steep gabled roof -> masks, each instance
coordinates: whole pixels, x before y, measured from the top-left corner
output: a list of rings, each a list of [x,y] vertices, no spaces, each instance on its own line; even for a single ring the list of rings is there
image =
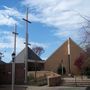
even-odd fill
[[[67,53],[68,51],[68,40],[70,41],[70,46],[76,45],[75,46],[79,48],[77,49],[79,49],[84,52],[85,52],[81,47],[70,38],[69,39],[67,40],[58,48],[50,55],[46,61],[48,60],[57,54],[59,54],[59,50],[60,52],[63,47],[64,54],[65,53],[69,54]],[[69,48],[71,49],[71,47]],[[70,50],[70,51],[71,51],[72,50]]]
[[[15,62],[18,63],[24,63],[25,59],[25,57],[26,53],[25,55],[26,48],[24,48],[16,57],[16,58]],[[29,62],[31,60],[41,60],[39,61],[43,60],[38,56],[28,47],[28,58]]]
[[[42,59],[38,56],[28,47],[28,59],[35,60],[40,60]]]
[[[67,72],[69,72],[69,69],[68,66],[69,68],[68,55],[70,55],[70,63],[71,68],[74,68],[75,70],[76,66],[75,67],[74,63],[76,59],[80,54],[80,53],[84,53],[84,50],[83,49],[78,46],[80,45],[77,45],[70,37],[69,40],[65,41],[51,56],[46,60],[45,65],[45,70],[49,70],[52,71],[57,72],[57,70],[60,65],[63,59],[63,64],[66,69]],[[70,50],[70,54],[69,53]]]
[[[60,54],[59,50],[60,52],[63,47],[63,52],[64,50],[66,54],[67,52],[67,45],[68,41],[66,41],[60,46],[48,57],[46,61],[49,60],[55,56],[55,57]]]

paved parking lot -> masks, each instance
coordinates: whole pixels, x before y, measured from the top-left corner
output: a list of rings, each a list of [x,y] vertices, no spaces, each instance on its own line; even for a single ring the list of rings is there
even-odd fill
[[[35,86],[28,86],[27,88],[23,86],[16,86],[14,90],[90,90],[90,87],[69,87],[61,86],[53,87],[43,86],[39,87]],[[11,90],[11,87],[9,86],[4,87],[6,86],[2,87],[0,87],[0,90]]]

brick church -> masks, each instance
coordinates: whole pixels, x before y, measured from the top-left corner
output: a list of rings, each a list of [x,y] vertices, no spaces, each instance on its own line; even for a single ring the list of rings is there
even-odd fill
[[[45,70],[47,70],[52,71],[57,73],[58,68],[63,65],[63,66],[65,69],[65,74],[70,74],[68,73],[72,74],[76,74],[76,75],[81,73],[81,68],[83,68],[86,56],[85,51],[80,47],[70,38],[65,42],[63,42],[65,43],[61,45],[50,57],[46,60],[45,65]]]

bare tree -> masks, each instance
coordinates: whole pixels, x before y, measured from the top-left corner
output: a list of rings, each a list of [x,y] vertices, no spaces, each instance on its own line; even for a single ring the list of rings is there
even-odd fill
[[[84,34],[83,32],[84,37],[82,39],[82,43],[81,43],[83,46],[86,52],[86,54],[87,56],[85,61],[86,65],[84,68],[84,73],[85,71],[86,75],[90,75],[90,17],[89,19],[85,19],[86,21],[86,25],[83,25]],[[86,17],[85,16],[85,18],[86,18]]]
[[[33,53],[35,53],[39,56],[41,56],[41,54],[43,54],[45,52],[43,48],[43,47],[36,46],[31,49],[35,52]],[[37,81],[37,77],[36,76],[37,72],[38,62],[39,61],[35,60],[35,83]]]
[[[88,26],[84,27],[86,26],[82,26],[82,27],[84,31],[83,33],[84,37],[83,36],[81,44],[84,46],[90,45],[90,27]]]
[[[43,54],[45,52],[43,48],[44,47],[35,46],[37,47],[33,47],[32,49],[38,56],[42,56],[40,55]]]

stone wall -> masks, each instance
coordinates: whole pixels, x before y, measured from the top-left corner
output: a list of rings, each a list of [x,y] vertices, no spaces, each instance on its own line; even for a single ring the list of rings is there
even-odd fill
[[[59,86],[61,82],[61,76],[59,75],[55,75],[57,76],[51,76],[47,77],[47,80],[48,86]]]

